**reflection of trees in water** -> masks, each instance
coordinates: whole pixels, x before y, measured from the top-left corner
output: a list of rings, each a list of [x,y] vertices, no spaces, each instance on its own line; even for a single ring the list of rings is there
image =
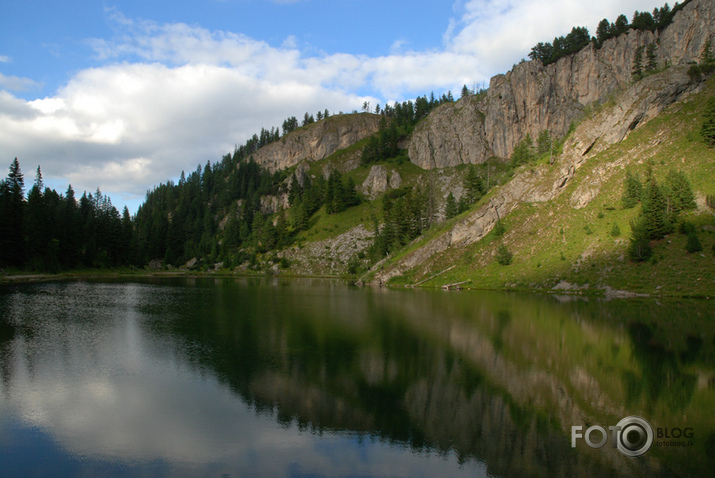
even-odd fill
[[[626,385],[626,396],[627,404],[632,407],[643,404],[650,413],[660,402],[665,403],[672,412],[679,412],[685,409],[691,401],[697,381],[697,376],[684,372],[682,366],[697,359],[702,346],[702,340],[692,336],[686,337],[687,348],[679,354],[667,349],[665,345],[655,338],[651,326],[641,322],[634,322],[628,328],[633,345],[633,355],[641,365],[641,372],[639,376],[629,371],[624,373],[623,378]]]
[[[684,338],[657,328],[660,319],[650,311],[622,334],[614,324],[630,323],[619,304],[577,301],[557,305],[550,297],[507,294],[461,294],[360,290],[289,285],[268,286],[264,281],[224,282],[197,281],[192,285],[161,292],[138,305],[142,328],[171,343],[172,352],[195,365],[201,372],[215,375],[259,413],[271,413],[280,423],[296,422],[302,429],[351,431],[422,449],[456,452],[461,460],[483,460],[492,475],[533,475],[612,474],[606,466],[622,467],[604,453],[572,450],[567,432],[571,424],[581,424],[583,401],[592,401],[606,414],[598,381],[587,364],[574,364],[574,349],[580,347],[578,356],[602,358],[632,348],[639,375],[623,373],[628,405],[649,401],[669,404],[673,410],[683,410],[695,392],[695,378],[682,372],[685,364],[708,362],[713,345],[686,330]],[[28,339],[25,329],[4,328],[0,319],[0,354],[19,334]],[[630,460],[638,471],[649,471],[649,463]],[[587,349],[613,339],[606,352]],[[608,365],[616,370],[622,365],[614,360]],[[569,385],[585,385],[575,393]],[[0,369],[3,381],[10,372]],[[664,333],[672,343],[663,345]]]
[[[0,303],[0,379],[3,383],[5,390],[8,387],[11,379],[11,369],[10,362],[7,358],[10,352],[9,349],[13,339],[15,338],[16,332],[15,327],[6,320],[7,316],[4,312],[3,314],[4,308]]]
[[[181,342],[198,341],[204,344],[193,349],[201,352],[192,359],[212,370],[248,403],[260,412],[271,412],[282,423],[296,422],[300,427],[315,430],[345,430],[404,444],[418,450],[429,449],[457,453],[461,460],[475,459],[486,463],[490,474],[534,476],[557,475],[569,476],[581,470],[589,470],[589,475],[612,475],[614,470],[606,469],[590,455],[575,452],[561,429],[553,423],[550,413],[516,403],[507,392],[490,386],[478,369],[449,344],[412,323],[407,311],[363,291],[355,298],[325,298],[336,302],[332,308],[306,308],[307,298],[288,289],[279,300],[268,291],[253,290],[251,300],[259,303],[238,308],[242,292],[238,290],[217,300],[223,304],[220,310],[207,303],[190,304],[202,320],[169,321],[162,332],[176,334]],[[511,311],[503,308],[494,315],[499,338],[511,324]],[[364,319],[356,329],[352,319],[341,323],[340,313],[357,310]],[[223,316],[226,306],[241,313],[230,317]],[[432,317],[438,321],[450,320],[444,317]]]

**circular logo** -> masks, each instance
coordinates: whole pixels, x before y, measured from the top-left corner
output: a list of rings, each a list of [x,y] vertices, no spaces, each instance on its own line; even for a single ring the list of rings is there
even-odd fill
[[[617,448],[623,455],[634,457],[640,456],[647,452],[652,445],[654,436],[652,427],[647,420],[637,416],[630,416],[622,419],[618,424],[617,439]]]

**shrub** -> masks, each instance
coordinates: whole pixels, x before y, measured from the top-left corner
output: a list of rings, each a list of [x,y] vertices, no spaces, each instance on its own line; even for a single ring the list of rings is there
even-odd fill
[[[498,263],[503,266],[511,264],[513,257],[513,255],[504,244],[500,244],[497,250],[497,254],[496,258]]]
[[[702,251],[703,247],[695,231],[693,231],[688,234],[688,237],[686,245],[686,249],[688,253],[694,253]]]

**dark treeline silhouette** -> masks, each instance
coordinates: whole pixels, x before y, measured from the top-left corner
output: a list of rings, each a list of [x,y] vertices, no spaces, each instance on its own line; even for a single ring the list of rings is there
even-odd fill
[[[97,189],[94,195],[85,193],[77,202],[71,184],[63,195],[44,185],[39,165],[34,182],[26,198],[24,194],[24,176],[16,157],[11,164],[8,176],[0,182],[0,265],[35,270],[55,271],[85,267],[111,267],[129,264],[135,260],[132,254],[133,240],[133,224],[127,207],[121,215],[108,198]]]
[[[574,27],[569,35],[556,37],[552,43],[546,42],[540,42],[532,48],[529,57],[533,60],[539,60],[545,65],[551,64],[563,57],[578,52],[592,41],[599,49],[607,39],[616,37],[627,32],[632,29],[637,30],[647,30],[651,31],[662,30],[672,23],[675,14],[687,5],[692,0],[687,0],[680,4],[676,2],[672,10],[667,3],[662,8],[655,8],[653,13],[635,11],[630,24],[625,15],[620,15],[613,24],[607,19],[603,19],[598,26],[595,38],[590,38],[587,27]]]

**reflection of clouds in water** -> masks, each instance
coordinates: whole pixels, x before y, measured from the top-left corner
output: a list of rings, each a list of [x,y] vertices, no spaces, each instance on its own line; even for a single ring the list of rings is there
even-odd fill
[[[88,459],[141,465],[161,461],[177,471],[226,468],[237,474],[283,475],[287,473],[362,474],[385,476],[430,476],[450,474],[471,473],[484,469],[472,462],[460,470],[454,455],[418,454],[404,447],[345,434],[312,434],[308,431],[300,431],[296,425],[282,426],[271,415],[256,413],[213,376],[190,366],[176,345],[143,330],[145,318],[135,305],[146,300],[141,286],[117,286],[114,299],[98,304],[105,313],[58,320],[67,305],[56,298],[41,311],[36,309],[39,304],[24,304],[28,312],[22,320],[32,323],[33,335],[15,337],[5,358],[11,372],[6,383],[0,382],[0,415],[14,415],[26,425],[44,430],[69,453]],[[85,306],[94,311],[91,298],[84,298]]]

